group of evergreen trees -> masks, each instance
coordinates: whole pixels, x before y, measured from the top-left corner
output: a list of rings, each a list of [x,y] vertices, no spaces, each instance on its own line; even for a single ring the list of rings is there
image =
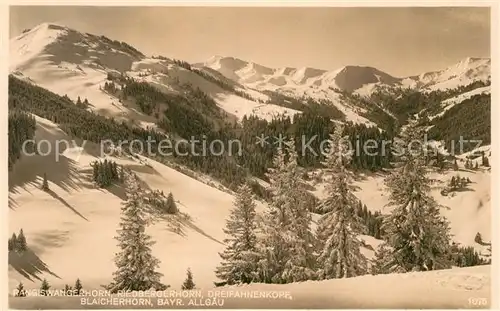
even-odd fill
[[[209,151],[206,157],[196,156],[191,153],[188,146],[178,145],[181,153],[188,152],[188,156],[173,156],[169,160],[215,178],[228,188],[235,189],[242,184],[248,174],[266,179],[265,173],[271,165],[276,152],[273,144],[261,148],[255,144],[255,137],[264,134],[271,137],[281,134],[295,138],[296,146],[300,146],[303,134],[308,140],[316,134],[318,138],[310,145],[319,154],[319,142],[325,139],[333,126],[329,118],[318,116],[312,113],[305,113],[295,117],[293,125],[289,118],[279,117],[270,122],[252,117],[245,119],[242,125],[230,126],[226,124],[218,106],[203,92],[192,89],[181,95],[166,95],[148,84],[125,79],[122,93],[138,98],[144,97],[145,102],[156,103],[166,103],[168,107],[158,125],[169,132],[177,133],[183,137],[206,137],[207,143],[216,139],[227,142],[234,138],[242,142],[242,156],[226,156],[212,155]],[[77,108],[69,98],[62,97],[9,75],[9,110],[23,110],[53,121],[69,134],[99,144],[104,137],[118,143],[125,141],[138,140],[147,144],[148,137],[157,142],[168,138],[154,129],[144,129],[95,114],[90,111]],[[388,166],[388,159],[384,159],[383,153],[377,150],[375,157],[364,154],[356,155],[350,166],[362,169],[375,169]],[[361,125],[346,126],[346,132],[353,140],[357,136],[380,141],[387,139],[384,133],[378,134],[378,130],[367,128]],[[299,153],[298,161],[301,166],[320,166],[324,158],[321,154],[317,156],[308,151]],[[158,154],[158,146],[153,143],[151,150]],[[154,159],[163,162],[162,156]],[[200,154],[202,150],[197,148],[196,152]],[[177,142],[170,138],[173,145]],[[218,120],[216,125],[212,120]],[[232,153],[237,154],[238,149]]]
[[[67,283],[64,288],[64,292],[68,295],[81,295],[83,287],[81,282],[78,278],[75,283],[74,287],[69,286]],[[40,286],[40,295],[45,296],[49,296],[51,287],[48,281],[44,278]],[[27,293],[22,282],[20,282],[17,287],[16,289],[17,291],[15,295],[17,297],[26,297]]]
[[[461,267],[467,267],[486,264],[490,262],[482,258],[474,248],[470,246],[466,247],[460,246],[454,243],[451,247],[451,253],[449,258],[452,262],[454,266]]]
[[[28,249],[27,242],[26,238],[24,234],[23,229],[20,229],[19,233],[16,237],[16,235],[14,232],[11,237],[8,241],[8,251],[14,251],[22,253]]]
[[[222,261],[216,272],[217,277],[227,284],[258,282],[271,283],[286,283],[316,279],[326,279],[356,276],[366,272],[366,259],[360,252],[360,243],[356,238],[361,226],[354,210],[358,202],[349,190],[349,174],[343,164],[347,162],[345,150],[329,153],[325,164],[331,174],[327,198],[321,202],[322,215],[316,237],[310,230],[311,218],[310,209],[303,195],[306,191],[301,180],[302,173],[297,163],[297,155],[294,142],[288,141],[285,148],[279,148],[272,167],[268,173],[272,196],[262,220],[257,225],[251,189],[247,184],[240,188],[232,211],[224,232],[230,237],[224,241],[227,247],[221,254]],[[335,149],[338,144],[343,128],[332,135],[331,146]]]
[[[101,188],[105,188],[111,185],[114,181],[123,182],[124,180],[124,168],[122,167],[118,168],[116,162],[109,160],[105,159],[102,161],[95,161],[90,164],[93,169],[93,175],[92,180]]]
[[[365,234],[375,237],[377,239],[381,239],[384,234],[382,228],[383,216],[378,210],[373,213],[367,209],[367,206],[360,201],[356,208],[356,212],[362,223],[366,229]]]
[[[293,141],[289,141],[284,150],[278,150],[273,167],[268,173],[272,196],[267,210],[257,225],[255,218],[255,206],[252,200],[250,187],[246,185],[240,188],[236,199],[235,206],[227,223],[225,231],[228,236],[225,251],[220,254],[222,261],[215,274],[226,284],[258,282],[273,283],[286,283],[306,280],[351,277],[368,273],[368,262],[360,250],[361,244],[356,235],[366,233],[385,240],[376,251],[376,259],[371,268],[372,274],[432,270],[450,268],[453,263],[449,223],[440,214],[438,205],[430,194],[431,181],[425,167],[427,160],[422,152],[409,152],[396,159],[396,168],[386,181],[390,191],[390,205],[394,208],[389,215],[370,214],[350,190],[351,174],[346,168],[352,155],[340,142],[344,132],[341,126],[337,128],[330,138],[330,151],[323,162],[327,175],[326,198],[320,201],[317,209],[323,214],[319,220],[316,235],[312,234],[309,228],[311,219],[302,194],[304,190],[300,180],[301,176]],[[423,137],[425,130],[413,119],[398,137],[397,144],[411,146],[410,141]],[[468,264],[474,264],[478,262],[467,259]]]
[[[468,159],[467,159],[464,167],[466,168],[464,169],[477,170],[479,167],[477,160],[475,164],[474,163],[473,165],[472,160]]]
[[[448,188],[452,191],[460,190],[461,189],[465,188],[471,181],[469,178],[461,177],[460,176],[458,173],[456,176],[452,176],[451,180],[450,181],[449,186]]]
[[[76,106],[79,108],[85,109],[90,105],[87,99],[86,98],[82,101],[79,95],[76,102]]]
[[[163,191],[153,190],[146,195],[146,200],[148,204],[154,207],[161,213],[172,214],[176,214],[178,211],[178,209],[172,193],[170,192],[166,198]]]
[[[111,82],[105,81],[104,88],[105,91],[109,93],[114,94],[118,91],[118,88],[117,88],[115,83],[112,80]]]
[[[242,156],[237,158],[238,163],[248,169],[250,174],[265,179],[267,168],[272,166],[273,159],[276,154],[276,145],[274,140],[281,135],[293,139],[298,152],[298,162],[300,166],[307,168],[313,167],[317,168],[323,166],[325,141],[329,140],[329,133],[333,130],[334,123],[327,117],[311,113],[303,113],[294,116],[293,121],[287,116],[276,116],[270,122],[253,116],[243,118],[240,129],[235,129],[235,135],[242,144]],[[368,170],[375,171],[385,168],[389,168],[392,157],[390,146],[392,138],[385,132],[381,132],[375,127],[368,127],[363,124],[346,123],[343,134],[353,149],[352,161],[348,164],[351,170]],[[255,137],[268,137],[268,144],[263,146],[255,144]],[[364,148],[364,146],[375,146],[373,148]],[[371,145],[366,142],[370,141]]]
[[[491,96],[488,94],[482,94],[480,95],[475,95],[448,109],[444,114],[432,120],[433,127],[429,129],[429,138],[437,141],[444,140],[447,150],[456,154],[469,151],[477,146],[477,141],[481,141],[481,145],[486,145],[491,143]],[[460,150],[460,143],[462,137],[465,142]]]
[[[12,169],[13,165],[20,157],[25,141],[34,138],[36,127],[36,122],[34,117],[24,112],[20,109],[9,109],[8,120],[8,166],[9,170]],[[25,144],[26,152],[32,153],[37,148],[32,144]]]

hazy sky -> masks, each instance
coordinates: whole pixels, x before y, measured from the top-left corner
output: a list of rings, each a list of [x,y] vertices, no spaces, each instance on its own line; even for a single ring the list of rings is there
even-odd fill
[[[232,56],[272,67],[301,67],[306,66],[330,70],[346,65],[365,65],[375,67],[396,76],[407,76],[446,67],[466,57],[490,57],[490,8],[244,8],[200,7],[130,7],[12,6],[10,12],[10,37],[16,36],[24,30],[43,22],[56,22],[83,32],[105,35],[113,39],[127,42],[148,55],[162,55],[192,62],[204,61],[214,55]]]

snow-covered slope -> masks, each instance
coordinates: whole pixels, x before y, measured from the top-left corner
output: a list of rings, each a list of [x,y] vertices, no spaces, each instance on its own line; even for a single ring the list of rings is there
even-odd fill
[[[411,85],[415,82],[417,87],[428,90],[435,90],[452,89],[469,84],[475,81],[487,81],[491,79],[491,59],[487,58],[475,58],[469,57],[443,70],[424,73],[416,77],[412,77],[403,81],[403,84]]]
[[[445,114],[447,110],[451,109],[451,108],[476,95],[486,94],[490,94],[491,90],[491,86],[487,86],[483,87],[479,87],[470,91],[462,93],[458,95],[451,98],[445,100],[441,103],[442,107],[442,111],[435,115],[430,117],[431,120],[437,117],[439,117]]]
[[[474,239],[477,232],[481,233],[485,241],[491,241],[491,193],[490,189],[491,183],[491,175],[490,171],[482,168],[477,171],[467,170],[463,168],[465,161],[463,157],[459,164],[460,172],[449,171],[444,174],[435,173],[431,173],[430,176],[434,181],[432,188],[432,194],[441,208],[442,215],[446,217],[450,223],[452,240],[464,246],[473,246],[481,255],[488,255],[489,252],[486,247],[475,242]],[[388,192],[384,182],[384,175],[380,174],[366,176],[360,179],[355,184],[356,189],[355,194],[372,212],[379,211],[383,214],[389,213],[391,209],[387,206],[388,198]],[[445,188],[453,176],[458,174],[462,177],[469,178],[472,182],[465,191],[457,192],[451,195],[443,196],[440,191]]]
[[[155,127],[156,119],[141,112],[132,101],[122,101],[105,93],[102,89],[109,73],[115,75],[123,74],[144,81],[153,83],[166,92],[179,91],[179,85],[188,83],[201,89],[213,97],[222,109],[239,118],[247,114],[252,114],[270,120],[275,114],[295,115],[298,111],[274,105],[262,105],[267,98],[264,94],[251,90],[239,89],[256,100],[244,99],[222,88],[192,71],[185,69],[168,59],[149,58],[128,45],[105,37],[79,32],[64,26],[50,23],[44,23],[10,40],[10,72],[21,78],[28,80],[61,95],[66,95],[76,101],[77,97],[86,98],[91,104],[91,109],[100,114],[118,119],[135,121],[144,127]]]
[[[208,308],[248,309],[378,309],[484,309],[493,307],[491,292],[491,266],[478,266],[467,268],[453,269],[437,271],[357,277],[353,278],[303,282],[282,285],[272,284],[254,284],[237,287],[226,287],[215,290],[202,290],[198,292],[203,298],[197,299],[199,307]],[[10,308],[23,309],[74,309],[81,308],[79,297],[29,297],[10,299]],[[186,298],[177,300],[172,298],[173,303],[165,305],[166,298],[159,301],[152,299],[151,307],[156,309],[171,308],[186,308],[193,299]],[[214,306],[210,304],[216,294],[225,296],[215,299],[223,306]],[[259,298],[260,294],[273,293],[276,297],[271,298]],[[257,298],[233,298],[253,295]],[[127,308],[135,308],[130,303]],[[209,304],[204,303],[209,298]]]
[[[21,158],[9,175],[9,234],[16,233],[22,228],[32,251],[20,257],[12,251],[9,260],[9,284],[11,291],[20,282],[24,282],[26,288],[39,288],[40,278],[45,278],[56,288],[63,288],[65,283],[73,283],[79,276],[88,288],[97,288],[111,280],[111,274],[115,269],[113,259],[118,247],[114,239],[120,218],[120,207],[125,195],[124,188],[113,187],[106,191],[92,186],[90,162],[96,160],[98,147],[88,142],[83,147],[80,141],[77,146],[66,149],[56,162],[54,152],[47,156],[28,156]],[[147,230],[156,242],[152,252],[162,261],[159,269],[164,275],[164,282],[180,289],[187,268],[191,268],[196,277],[197,285],[211,288],[215,279],[214,270],[220,260],[218,252],[223,250],[222,240],[225,236],[222,230],[233,204],[233,196],[227,193],[211,187],[177,171],[152,160],[139,161],[132,158],[108,158],[132,170],[151,188],[173,193],[181,214],[159,221]],[[63,139],[72,140],[66,134],[50,121],[37,117],[36,139],[52,142]],[[47,173],[50,192],[40,190],[41,175]],[[176,228],[180,229],[179,233],[174,232]],[[259,203],[258,210],[263,207]]]

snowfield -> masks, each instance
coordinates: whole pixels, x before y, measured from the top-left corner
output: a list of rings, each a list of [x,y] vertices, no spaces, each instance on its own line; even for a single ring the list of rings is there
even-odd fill
[[[91,170],[89,163],[95,159],[99,147],[89,143],[83,145],[75,141],[75,145],[63,151],[59,162],[54,161],[56,155],[24,157],[17,163],[9,177],[9,234],[16,233],[22,227],[27,238],[30,251],[22,256],[9,255],[9,291],[13,291],[20,281],[29,289],[39,288],[41,279],[46,278],[54,289],[60,288],[80,277],[86,289],[97,289],[108,283],[115,268],[113,262],[114,254],[118,249],[114,239],[120,216],[120,208],[124,195],[124,189],[114,186],[107,190],[95,188],[90,181]],[[195,283],[202,289],[212,288],[215,280],[214,271],[220,260],[218,253],[224,249],[222,242],[225,236],[222,230],[234,200],[232,195],[209,186],[155,161],[110,157],[115,161],[133,170],[148,187],[173,193],[182,214],[158,221],[147,229],[157,243],[153,247],[153,254],[161,260],[160,272],[164,274],[164,282],[171,285],[173,289],[180,289],[187,268],[191,268],[195,276]],[[365,276],[351,279],[283,285],[250,285],[249,289],[275,289],[290,290],[311,307],[325,305],[311,298],[317,295],[324,299],[325,286],[336,293],[329,301],[334,305],[348,306],[355,301],[354,296],[363,293],[364,300],[357,301],[355,305],[372,307],[377,299],[377,305],[408,304],[418,306],[419,302],[410,299],[402,290],[419,290],[419,296],[426,296],[424,291],[429,290],[435,293],[443,290],[443,294],[419,303],[438,306],[442,303],[465,306],[466,300],[453,301],[442,296],[461,291],[475,297],[485,297],[489,287],[489,267],[475,267],[432,272],[436,279],[425,277],[423,273],[416,273],[386,276]],[[488,172],[461,172],[461,175],[470,177],[473,182],[473,194],[464,191],[451,198],[441,197],[437,189],[436,196],[440,203],[448,207],[443,209],[443,213],[450,220],[455,240],[465,245],[479,246],[473,240],[476,232],[480,232],[487,242],[490,238],[490,178]],[[382,176],[368,176],[355,184],[361,188],[355,194],[366,203],[370,210],[384,210],[387,195],[383,188]],[[70,138],[53,123],[38,117],[36,138],[52,141]],[[363,255],[373,259],[374,251],[381,241],[369,236],[360,236],[374,250],[362,249]],[[46,171],[51,192],[40,191],[41,177]],[[382,290],[395,300],[385,300],[374,294],[367,295],[375,289]],[[258,202],[258,211],[262,211],[263,205]],[[247,302],[253,307],[255,302]]]
[[[141,112],[132,101],[121,101],[100,89],[104,87],[108,73],[117,74],[123,73],[142,81],[150,82],[158,86],[160,90],[167,92],[179,92],[179,85],[188,83],[199,88],[206,93],[212,96],[222,109],[240,119],[247,115],[255,115],[268,120],[277,115],[294,116],[298,111],[270,104],[266,105],[256,101],[245,99],[222,89],[218,86],[193,72],[175,65],[173,61],[141,57],[111,48],[108,43],[96,36],[90,36],[60,25],[44,23],[11,40],[10,45],[10,72],[25,78],[38,85],[60,95],[66,95],[76,103],[78,95],[82,100],[87,98],[91,105],[90,109],[100,114],[122,120],[130,120],[146,127],[156,128],[156,119]],[[257,99],[267,101],[267,96],[254,90],[244,90],[244,92]],[[139,74],[146,74],[143,78]]]
[[[218,291],[219,296],[230,297],[248,295],[264,295],[268,293],[273,293],[277,296],[281,295],[287,298],[225,298],[209,299],[207,305],[201,305],[202,308],[214,308],[209,304],[215,301],[222,304],[222,308],[235,309],[265,309],[269,308],[290,309],[358,309],[364,308],[371,309],[383,308],[404,309],[448,309],[489,308],[491,304],[490,281],[490,266],[478,266],[474,267],[415,273],[380,275],[322,281],[312,281],[282,285],[270,284],[254,284],[236,287],[225,287],[209,290],[202,290],[198,293],[205,298],[197,299],[184,298],[172,305],[165,304],[165,299],[151,299],[151,304],[147,306],[128,305],[129,308],[174,308],[181,309],[194,307],[188,305],[190,300],[202,304],[210,297],[214,297]],[[103,308],[103,305],[82,305],[80,299],[75,297],[29,297],[25,298],[11,298],[10,307],[18,309],[78,309],[89,308],[94,309]],[[106,308],[125,308],[125,306],[107,305]]]

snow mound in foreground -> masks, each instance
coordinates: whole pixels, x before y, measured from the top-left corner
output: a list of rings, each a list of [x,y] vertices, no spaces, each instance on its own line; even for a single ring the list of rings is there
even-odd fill
[[[374,276],[370,275],[346,279],[340,279],[321,281],[312,281],[280,285],[276,284],[252,284],[244,286],[225,287],[191,292],[202,297],[198,299],[173,299],[173,305],[165,305],[166,299],[152,299],[148,308],[186,308],[191,301],[204,308],[221,307],[204,303],[216,301],[222,304],[222,308],[242,308],[246,309],[261,308],[302,308],[306,309],[345,308],[421,308],[445,309],[450,308],[487,308],[491,305],[490,288],[490,266],[476,266],[477,267],[451,269],[436,271],[381,275]],[[42,309],[81,308],[81,300],[76,297],[39,297],[17,298],[10,297],[9,302],[11,308],[33,309],[38,308]],[[93,305],[98,309],[103,306]],[[118,306],[117,308],[124,308],[127,306]],[[171,295],[169,291],[165,295]]]

